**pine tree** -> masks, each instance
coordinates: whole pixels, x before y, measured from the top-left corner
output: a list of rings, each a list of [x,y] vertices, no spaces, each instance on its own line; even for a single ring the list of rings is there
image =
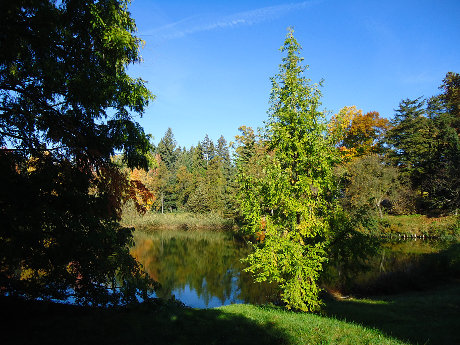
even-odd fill
[[[213,142],[209,137],[207,133],[205,136],[205,137],[202,142],[202,150],[203,158],[206,162],[207,165],[214,157],[215,155],[215,147]]]
[[[157,148],[157,153],[161,156],[161,160],[165,163],[166,166],[169,171],[173,171],[175,168],[175,164],[177,159],[178,153],[176,149],[177,143],[175,139],[171,128],[168,128],[164,136],[160,141]]]

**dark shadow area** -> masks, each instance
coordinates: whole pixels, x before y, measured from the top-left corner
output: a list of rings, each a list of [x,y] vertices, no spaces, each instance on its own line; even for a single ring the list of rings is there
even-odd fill
[[[175,303],[158,301],[133,307],[114,309],[100,309],[42,302],[30,302],[2,296],[0,300],[1,319],[0,324],[2,345],[14,344],[167,344],[288,344],[288,336],[272,324],[257,323],[242,316],[223,312],[218,310],[201,310],[186,308]]]
[[[366,327],[375,328],[390,336],[415,344],[460,344],[460,281],[455,281],[447,285],[429,290],[390,296],[370,298],[365,300],[355,299],[336,300],[330,296],[326,302],[326,312],[327,316],[350,322],[358,323]]]
[[[460,278],[460,243],[448,243],[439,242],[431,247],[421,246],[417,247],[415,242],[404,242],[392,244],[392,247],[381,247],[377,253],[367,259],[364,265],[358,260],[341,260],[349,264],[347,268],[342,264],[342,272],[332,271],[330,265],[325,272],[329,274],[324,281],[323,286],[327,291],[336,292],[342,295],[351,295],[357,297],[386,295],[417,291],[425,291],[446,284]],[[438,250],[436,246],[444,247]],[[417,244],[424,244],[421,240]],[[428,253],[423,251],[434,251]],[[336,264],[331,260],[332,265]]]

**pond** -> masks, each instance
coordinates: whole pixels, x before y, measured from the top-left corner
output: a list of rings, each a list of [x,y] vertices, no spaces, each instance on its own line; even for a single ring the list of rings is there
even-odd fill
[[[209,308],[236,303],[262,304],[276,300],[277,292],[275,285],[263,283],[254,283],[252,276],[243,271],[245,266],[240,259],[246,257],[251,250],[251,246],[237,241],[228,233],[216,231],[153,230],[147,233],[137,231],[134,235],[136,243],[131,252],[142,264],[151,277],[161,284],[161,288],[156,292],[156,296],[162,298],[174,298],[191,307],[200,308]],[[347,265],[331,262],[325,271],[322,284],[327,290],[362,291],[375,285],[384,286],[381,281],[383,277],[390,277],[402,273],[409,277],[408,272],[418,273],[413,269],[425,258],[440,252],[449,246],[445,243],[414,240],[382,245],[374,252],[372,256],[361,262]]]

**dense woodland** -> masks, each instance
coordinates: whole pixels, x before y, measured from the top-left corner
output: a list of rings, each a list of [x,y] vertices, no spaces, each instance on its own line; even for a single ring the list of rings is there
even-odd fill
[[[132,180],[140,180],[152,194],[151,198],[146,200],[146,206],[152,211],[164,212],[181,211],[187,211],[200,213],[213,212],[224,214],[234,213],[235,177],[236,170],[230,156],[230,148],[225,138],[221,135],[216,144],[207,136],[195,146],[188,149],[179,147],[170,127],[156,146],[152,145],[150,168],[146,170],[135,169],[131,171],[125,170]],[[114,159],[122,165],[121,156]]]
[[[384,213],[397,215],[418,213],[433,216],[457,214],[460,204],[460,121],[460,77],[458,73],[449,72],[441,82],[439,94],[428,98],[403,99],[389,120],[375,111],[366,113],[354,106],[346,106],[329,119],[326,132],[339,152],[340,163],[335,165],[334,175],[341,188],[340,199],[344,208],[351,212],[366,212],[381,217]],[[240,126],[238,135],[229,143],[222,135],[215,144],[207,135],[193,147],[187,148],[178,146],[171,127],[152,149],[149,170],[135,170],[129,173],[131,179],[143,182],[153,194],[149,207],[152,212],[186,211],[199,213],[214,212],[230,217],[238,217],[238,173],[244,171],[255,176],[262,170],[261,165],[269,151],[266,134],[263,129],[254,130],[250,127]]]

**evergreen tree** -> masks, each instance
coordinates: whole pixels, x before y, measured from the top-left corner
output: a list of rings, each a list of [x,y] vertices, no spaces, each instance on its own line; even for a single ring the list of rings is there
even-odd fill
[[[418,193],[419,210],[423,212],[443,212],[456,211],[460,206],[460,180],[458,172],[460,168],[460,140],[457,130],[457,107],[455,103],[457,98],[455,88],[455,73],[448,73],[440,88],[445,92],[440,95],[432,97],[428,100],[419,99],[402,101],[393,122],[393,127],[387,134],[386,140],[389,145],[388,159],[402,170],[411,181],[413,187]]]
[[[237,209],[237,203],[236,196],[237,186],[235,182],[236,171],[235,167],[232,163],[230,155],[228,143],[222,135],[218,140],[217,144],[216,153],[217,157],[220,159],[222,172],[225,179],[224,192],[223,199],[224,197],[224,212],[229,215],[236,215]]]
[[[448,72],[442,82],[440,88],[443,92],[440,96],[446,107],[447,111],[450,115],[452,119],[452,125],[460,136],[460,74],[453,72]]]
[[[160,155],[161,159],[165,164],[169,172],[175,170],[175,164],[178,157],[178,153],[176,148],[177,144],[175,139],[171,128],[168,128],[164,136],[160,141],[157,147],[157,153]]]
[[[281,51],[287,54],[280,66],[280,72],[272,80],[271,104],[267,129],[267,149],[270,154],[266,155],[268,161],[260,178],[248,177],[244,171],[240,171],[242,207],[249,231],[259,234],[263,241],[247,259],[249,266],[248,270],[254,273],[258,282],[268,280],[280,284],[281,296],[287,307],[307,311],[317,310],[320,305],[317,282],[323,263],[326,259],[326,241],[329,231],[329,220],[335,207],[332,199],[334,188],[332,174],[332,165],[334,161],[333,147],[325,136],[326,128],[323,113],[319,110],[321,93],[317,86],[304,76],[305,67],[301,65],[302,59],[299,55],[300,48],[290,28]]]
[[[213,142],[209,137],[207,134],[206,135],[201,144],[202,148],[203,159],[205,160],[206,164],[207,164],[214,158],[215,154],[215,147]]]
[[[218,139],[217,144],[216,151],[216,155],[218,158],[222,163],[222,165],[223,173],[227,181],[227,182],[231,179],[232,173],[232,168],[229,150],[226,139],[222,136]]]
[[[177,149],[177,158],[176,165],[177,169],[182,166],[184,166],[188,171],[192,171],[192,155],[193,157],[192,149],[188,150],[184,147],[181,149]]]
[[[429,135],[426,139],[430,146],[429,154],[427,154],[423,163],[424,175],[420,184],[421,190],[426,193],[421,195],[423,206],[431,211],[435,210],[443,212],[450,211],[456,212],[460,207],[460,137],[457,132],[456,127],[456,116],[452,112],[453,108],[449,103],[445,101],[444,94],[436,97],[432,97],[428,102],[427,111],[430,117],[430,128]]]
[[[235,135],[236,142],[234,146],[236,154],[236,164],[240,166],[245,165],[250,161],[251,157],[255,154],[256,150],[256,136],[253,129],[250,127],[244,126],[240,126],[238,130],[241,132],[241,135]]]
[[[204,175],[206,168],[206,162],[203,158],[204,156],[203,151],[203,147],[200,141],[197,145],[195,148],[191,147],[192,155],[192,171],[195,175],[200,176],[204,176]]]
[[[424,110],[425,100],[418,98],[414,100],[406,99],[401,102],[396,112],[395,118],[391,121],[393,127],[387,132],[386,141],[389,145],[388,159],[400,168],[402,173],[411,179],[413,186],[419,186],[424,176],[424,162],[432,149],[432,144],[429,139],[429,120],[425,116],[425,108]]]

